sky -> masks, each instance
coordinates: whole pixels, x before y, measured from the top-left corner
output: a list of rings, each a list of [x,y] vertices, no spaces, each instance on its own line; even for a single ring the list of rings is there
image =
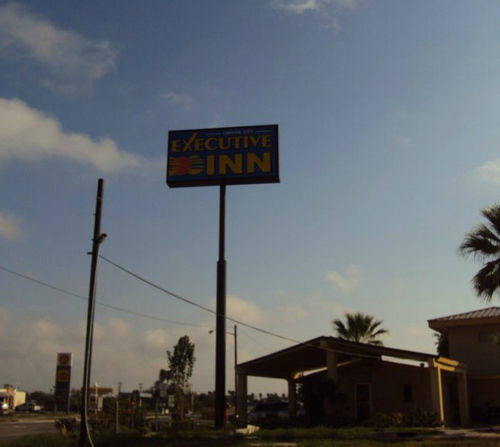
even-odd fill
[[[470,280],[480,265],[460,256],[457,249],[466,232],[482,221],[480,210],[497,202],[500,179],[500,51],[500,3],[493,1],[404,2],[397,0],[191,0],[102,2],[66,0],[10,2],[0,0],[0,264],[0,381],[30,391],[53,388],[57,352],[73,352],[73,387],[81,387],[94,206],[98,178],[104,178],[102,229],[107,235],[100,254],[158,285],[215,310],[219,191],[217,187],[168,188],[165,181],[168,130],[248,125],[279,124],[280,184],[228,186],[226,207],[227,313],[231,318],[302,342],[321,335],[334,335],[332,321],[356,310],[375,316],[390,333],[382,339],[387,346],[434,353],[436,344],[426,320],[488,306],[476,298]],[[214,389],[215,360],[214,315],[168,296],[100,259],[96,300],[102,304],[97,304],[91,382],[126,390],[151,386],[167,363],[166,354],[185,333],[195,344],[196,361],[191,385],[197,393]],[[292,343],[238,325],[238,361],[243,362],[288,346]],[[249,392],[286,392],[286,381],[249,379]],[[227,335],[227,389],[233,389],[233,336]],[[14,275],[5,268],[78,295],[59,292]]]

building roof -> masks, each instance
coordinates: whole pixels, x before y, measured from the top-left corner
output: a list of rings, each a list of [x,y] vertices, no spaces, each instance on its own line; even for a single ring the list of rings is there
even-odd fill
[[[241,373],[254,376],[284,378],[289,378],[298,374],[326,367],[326,355],[327,351],[335,352],[337,359],[339,363],[361,358],[368,359],[380,358],[382,356],[424,362],[438,358],[435,354],[424,353],[362,343],[352,342],[329,336],[322,336],[290,347],[250,361],[238,364],[236,369]]]
[[[454,326],[469,326],[481,324],[491,324],[500,323],[500,307],[491,307],[477,310],[463,313],[455,314],[428,320],[429,327],[436,330]]]

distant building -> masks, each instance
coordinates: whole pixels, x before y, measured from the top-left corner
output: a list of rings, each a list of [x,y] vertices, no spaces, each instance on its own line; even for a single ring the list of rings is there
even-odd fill
[[[19,405],[25,403],[26,399],[26,392],[18,390],[18,389],[10,385],[4,385],[4,388],[0,388],[0,403],[7,404],[8,410],[11,411],[15,409]]]
[[[95,386],[93,387],[89,387],[89,410],[95,412],[99,412],[103,410],[103,404],[104,398],[113,394],[113,389],[110,387],[103,387]]]
[[[467,364],[467,372],[471,413],[475,420],[496,418],[500,421],[500,307],[491,307],[487,308],[428,320],[428,326],[446,336],[448,342],[449,356]]]

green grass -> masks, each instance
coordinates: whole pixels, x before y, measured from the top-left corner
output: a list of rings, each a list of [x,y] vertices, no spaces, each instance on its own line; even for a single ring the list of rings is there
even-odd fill
[[[60,436],[61,435],[45,434],[38,434],[34,435],[25,436],[12,440],[4,441],[0,441],[0,446],[17,447],[33,447],[37,446],[44,447],[76,447],[78,444],[77,440]]]
[[[396,429],[392,431],[388,429],[383,431],[365,427],[341,428],[317,427],[315,428],[273,429],[259,431],[254,436],[249,438],[233,436],[228,432],[205,429],[181,431],[144,437],[134,432],[122,433],[118,435],[99,436],[95,438],[94,443],[96,447],[218,447],[284,447],[284,445],[300,447],[381,447],[385,446],[396,447],[500,447],[500,439],[445,439],[435,436],[439,432],[431,429]],[[78,447],[78,437],[64,437],[60,435],[37,435],[24,437],[16,440],[0,442],[0,447]],[[431,436],[423,441],[415,438],[404,439],[415,434]],[[388,438],[383,436],[389,434]]]

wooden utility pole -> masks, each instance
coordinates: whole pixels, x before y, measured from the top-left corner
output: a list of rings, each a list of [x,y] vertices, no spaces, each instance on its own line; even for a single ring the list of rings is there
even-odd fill
[[[82,447],[89,441],[89,430],[87,418],[88,412],[89,388],[89,384],[91,372],[92,348],[95,305],[97,267],[100,245],[106,236],[100,229],[104,179],[100,178],[98,182],[96,201],[92,250],[89,254],[92,254],[91,262],[89,292],[87,319],[86,337],[84,363],[82,397],[81,419],[80,430],[80,440],[79,445]]]

